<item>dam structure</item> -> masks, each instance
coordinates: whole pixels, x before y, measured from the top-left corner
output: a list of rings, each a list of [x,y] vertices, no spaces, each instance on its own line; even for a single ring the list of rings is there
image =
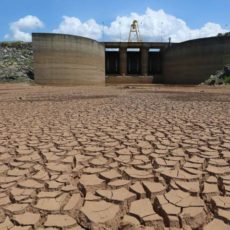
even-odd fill
[[[105,85],[105,74],[104,65],[105,61],[104,46],[96,41],[86,38],[77,36],[60,34],[53,34],[41,33],[41,34],[32,34],[32,43],[34,54],[34,62],[35,82],[39,84],[48,85]]]
[[[39,84],[56,85],[105,85],[105,83],[151,83],[174,84],[198,84],[204,81],[217,70],[223,68],[223,66],[230,63],[230,36],[204,38],[187,41],[179,43],[157,42],[98,42],[94,40],[78,36],[61,34],[45,33],[32,33],[32,42],[34,53],[34,60],[35,82]]]

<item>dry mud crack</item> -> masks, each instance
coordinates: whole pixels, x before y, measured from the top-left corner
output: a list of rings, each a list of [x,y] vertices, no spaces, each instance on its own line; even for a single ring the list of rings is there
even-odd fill
[[[230,88],[174,87],[154,86],[146,88],[108,87],[103,88],[89,87],[64,88],[17,85],[0,85],[0,229],[24,230],[37,229],[61,229],[80,230],[84,229],[103,230],[137,230],[141,229],[156,230],[172,229],[215,230],[230,230],[230,222]]]

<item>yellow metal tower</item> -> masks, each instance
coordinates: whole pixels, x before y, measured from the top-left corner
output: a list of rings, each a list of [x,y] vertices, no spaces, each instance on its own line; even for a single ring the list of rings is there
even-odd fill
[[[141,42],[141,40],[139,28],[138,21],[136,20],[135,19],[131,25],[129,35],[128,42]],[[135,38],[133,41],[132,36],[133,35],[134,35],[134,39]]]

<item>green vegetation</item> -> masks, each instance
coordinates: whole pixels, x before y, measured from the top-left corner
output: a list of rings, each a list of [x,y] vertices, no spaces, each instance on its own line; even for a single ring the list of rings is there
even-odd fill
[[[3,83],[19,82],[29,82],[32,80],[28,78],[23,76],[11,75],[13,76],[8,76],[0,78],[0,82]]]
[[[20,48],[24,45],[29,43],[27,43],[19,41],[15,41],[13,42],[1,42],[0,45],[1,47],[6,48]]]
[[[230,32],[225,32],[227,33],[220,33],[216,36],[221,37],[226,36],[230,36]]]
[[[224,80],[225,85],[226,84],[230,84],[230,76],[224,76],[223,78]]]

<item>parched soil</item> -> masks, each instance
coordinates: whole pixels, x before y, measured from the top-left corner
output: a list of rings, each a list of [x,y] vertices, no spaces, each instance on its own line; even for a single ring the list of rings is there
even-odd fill
[[[82,229],[103,230],[137,230],[141,229],[156,230],[173,229],[216,230],[230,230],[230,87],[213,87],[153,86],[141,86],[73,87],[58,87],[0,84],[0,229],[24,230],[37,229],[64,229],[78,230]]]

